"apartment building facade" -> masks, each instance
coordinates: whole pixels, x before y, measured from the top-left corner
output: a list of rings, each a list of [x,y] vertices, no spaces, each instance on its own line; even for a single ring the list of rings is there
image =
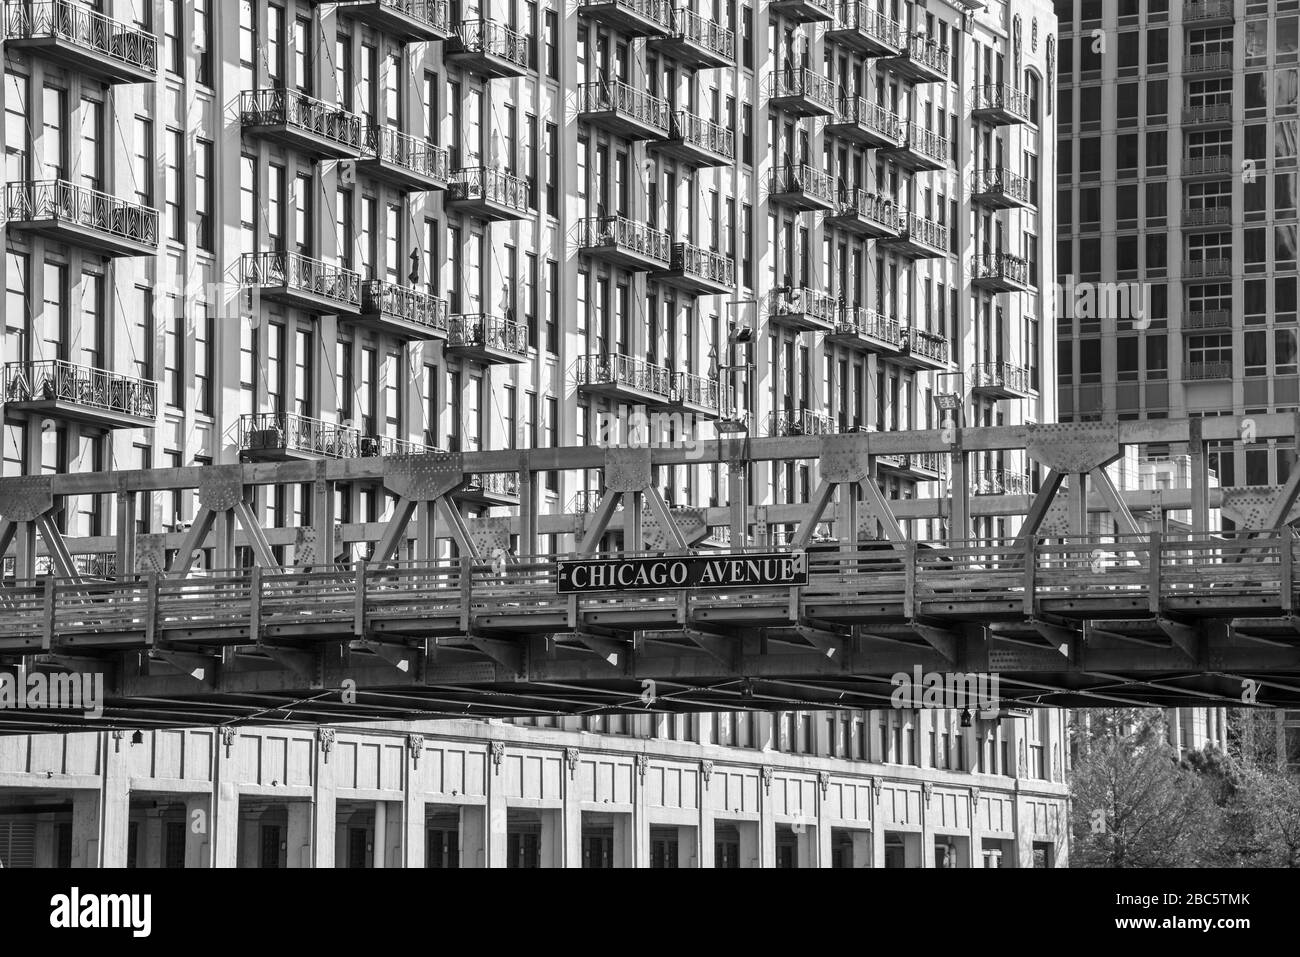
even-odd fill
[[[1038,184],[1054,180],[1056,23],[1047,3],[54,0],[5,5],[4,475],[407,453],[593,444],[634,410],[664,413],[652,442],[714,437],[720,428],[758,435],[938,427],[936,396],[954,394],[969,425],[1053,420],[1052,208]],[[945,774],[993,774],[949,831],[992,813],[984,787],[999,793],[997,862],[1035,863],[1034,842],[1054,842],[1050,861],[1063,860],[1063,716],[1016,717],[960,728],[959,715],[860,712],[844,744],[819,730],[827,716],[793,711],[718,718],[722,733],[640,717],[598,747],[648,754],[649,768],[706,746],[747,768],[736,786],[748,795],[778,768],[810,770],[784,754],[824,754],[822,772],[911,783],[889,818],[924,833],[921,809]],[[115,765],[165,739],[72,738],[67,746],[87,756],[76,770],[36,767],[30,759],[48,740],[30,739],[5,769],[6,792],[20,805],[58,779],[45,772],[78,776],[66,841],[69,861],[126,862],[121,789],[106,797]],[[113,544],[120,529],[156,536],[175,549],[195,513],[190,493],[143,494],[129,504],[109,495],[61,501],[57,521],[85,575],[111,575]],[[337,524],[348,547],[342,557],[364,557],[368,532],[390,512],[378,485],[341,483],[322,496],[309,486],[259,489],[255,510],[266,528]],[[528,495],[539,513],[585,511],[600,489],[600,475],[563,470],[528,482],[513,473],[477,476],[456,494],[473,518],[502,515]],[[488,734],[552,757],[607,729],[574,721],[555,727],[419,732],[463,735],[483,754]],[[754,467],[744,476],[753,505],[807,500],[816,463]],[[943,462],[934,456],[882,462],[878,481],[891,497],[947,495]],[[681,466],[659,476],[672,505],[726,504],[727,466]],[[973,462],[977,492],[1034,487],[1028,463],[1008,452]],[[744,859],[777,861],[776,817],[746,798],[764,835],[744,838]],[[41,574],[48,570],[38,541],[16,541],[5,574]],[[450,555],[451,541],[423,535],[414,522],[400,552],[405,558]],[[898,861],[898,841],[858,836],[854,861]],[[514,544],[518,554],[552,554],[574,546],[562,536]],[[209,732],[206,752],[218,765],[240,749]],[[1024,788],[1043,788],[1045,810],[1013,811]],[[930,844],[907,838],[906,862],[933,864]],[[650,863],[642,829],[618,860]],[[943,860],[985,861],[981,836]],[[242,765],[229,779],[238,793],[264,786]],[[575,864],[583,852],[563,839],[551,861]],[[363,787],[360,800],[396,801],[387,784]],[[205,773],[207,793],[227,801],[218,770]],[[1004,534],[1015,526],[987,518],[973,534]],[[693,839],[697,863],[710,855],[705,823]],[[332,859],[321,824],[311,861]],[[620,758],[642,783],[646,763],[630,752]],[[949,534],[940,521],[911,530],[922,538]],[[515,796],[526,803],[564,800],[557,791]],[[486,823],[478,844],[509,839]],[[803,861],[831,862],[831,851],[801,851]],[[240,740],[263,742],[271,732],[240,730]],[[277,545],[277,558],[294,562],[293,545]]]
[[[1125,2],[1059,3],[1057,257],[1064,307],[1058,311],[1059,410],[1062,421],[1232,415],[1243,420],[1243,441],[1211,449],[1210,464],[1221,486],[1284,484],[1295,457],[1294,442],[1255,442],[1245,424],[1253,413],[1295,410],[1300,402],[1296,360],[1296,134],[1297,6],[1288,0],[1214,0],[1178,4]],[[1110,307],[1093,308],[1068,290],[1082,286],[1114,291]],[[1140,290],[1141,313],[1126,307],[1127,292]],[[1180,450],[1146,449],[1151,460],[1165,460]]]

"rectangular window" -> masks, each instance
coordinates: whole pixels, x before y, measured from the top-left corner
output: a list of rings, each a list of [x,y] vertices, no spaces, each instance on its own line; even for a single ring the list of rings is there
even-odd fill
[[[102,189],[103,148],[103,104],[95,100],[83,99],[81,103],[82,111],[81,124],[82,138],[80,164],[81,182],[87,189],[98,190]]]
[[[560,314],[559,265],[557,261],[547,259],[547,295],[548,301],[546,317],[546,352],[551,355],[558,355],[558,318]]]
[[[214,203],[212,170],[213,158],[213,142],[199,138],[196,142],[195,171],[195,191],[197,244],[200,249],[212,252],[214,241],[214,226],[213,215]]]
[[[167,131],[165,166],[165,184],[164,217],[168,238],[173,241],[184,242],[184,200],[183,183],[184,131],[169,127]]]
[[[212,346],[215,339],[215,323],[208,303],[198,303],[194,329],[194,391],[196,412],[211,414],[213,409],[214,352]]]
[[[169,72],[175,75],[184,77],[184,49],[181,43],[183,28],[183,6],[180,0],[166,0],[164,10],[164,61]]]
[[[213,0],[192,0],[194,19],[193,44],[196,55],[196,82],[205,86],[212,86],[212,71],[211,16],[209,5]]]

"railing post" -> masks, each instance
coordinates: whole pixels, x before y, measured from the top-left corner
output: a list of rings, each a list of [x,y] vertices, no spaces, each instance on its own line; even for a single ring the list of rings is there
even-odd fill
[[[1023,611],[1026,616],[1036,617],[1037,605],[1036,582],[1037,558],[1037,540],[1035,535],[1028,535],[1025,542],[1024,561],[1024,580]]]
[[[249,571],[249,638],[251,643],[260,643],[261,621],[262,578],[263,567],[255,564]]]
[[[472,559],[467,556],[462,556],[459,561],[460,575],[460,627],[463,633],[468,634],[470,626],[470,611],[472,595],[472,578],[473,570]]]
[[[51,650],[55,621],[55,580],[53,574],[47,574],[44,580],[43,615],[42,651],[47,653]]]
[[[1161,608],[1161,572],[1163,547],[1162,536],[1159,531],[1152,531],[1150,536],[1148,560],[1150,564],[1149,571],[1149,611],[1154,615],[1159,615]]]
[[[155,572],[150,572],[145,579],[145,599],[146,607],[144,625],[146,647],[153,648],[157,642],[157,638],[159,610],[159,575]]]
[[[1292,527],[1288,524],[1281,527],[1280,558],[1280,570],[1279,581],[1281,605],[1281,610],[1285,613],[1289,613],[1293,610],[1294,598],[1294,563],[1293,559],[1294,535]]]
[[[355,584],[354,589],[354,635],[362,638],[365,634],[365,618],[366,584],[367,562],[363,559],[358,559],[354,565]]]
[[[909,541],[904,545],[905,579],[904,604],[904,616],[909,621],[915,618],[916,574],[916,560],[917,550],[915,542]]]

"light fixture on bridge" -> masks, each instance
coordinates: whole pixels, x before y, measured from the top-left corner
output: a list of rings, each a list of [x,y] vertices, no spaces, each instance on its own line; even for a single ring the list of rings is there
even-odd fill
[[[963,728],[968,728],[972,726],[973,720],[972,711],[968,708],[962,711],[960,719],[960,726]]]
[[[132,735],[131,742],[132,746],[143,743],[144,741],[143,731],[137,730]]]

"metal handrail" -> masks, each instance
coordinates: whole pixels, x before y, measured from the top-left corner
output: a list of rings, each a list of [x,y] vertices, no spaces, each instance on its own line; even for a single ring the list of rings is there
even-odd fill
[[[974,260],[976,278],[1005,278],[1023,285],[1030,285],[1029,260],[1006,252],[978,254]]]
[[[671,263],[672,247],[671,234],[621,216],[586,217],[577,223],[579,248],[618,248],[631,250],[658,260],[667,265]]]
[[[798,410],[774,410],[769,413],[768,436],[813,435],[824,435],[834,432],[833,423],[829,415],[808,409]]]
[[[440,181],[446,181],[449,176],[449,153],[446,148],[386,126],[366,126],[363,131],[362,158],[382,161]]]
[[[870,220],[890,229],[897,229],[899,225],[898,211],[891,197],[878,195],[859,188],[855,188],[847,191],[841,199],[837,212],[838,216],[854,215]]]
[[[687,7],[678,7],[671,11],[671,25],[674,37],[690,42],[719,56],[735,60],[735,32],[712,20],[704,18]]]
[[[1231,222],[1232,214],[1231,206],[1209,206],[1197,208],[1184,208],[1181,212],[1181,218],[1184,225],[1191,226],[1218,225],[1226,224]]]
[[[972,90],[972,108],[977,110],[982,109],[1001,109],[1027,121],[1030,117],[1030,103],[1028,91],[1019,89],[1007,84],[987,83]]]
[[[362,145],[362,121],[359,115],[296,90],[281,87],[240,92],[240,109],[241,125],[262,126],[283,124],[318,136],[359,152]]]
[[[517,473],[497,473],[473,473],[467,476],[468,480],[463,490],[480,494],[484,493],[508,497],[516,497],[520,494],[519,489],[519,478]]]
[[[1227,70],[1231,69],[1233,65],[1233,55],[1231,51],[1216,51],[1189,55],[1183,60],[1183,73],[1194,73]]]
[[[41,221],[45,220],[66,221],[103,233],[149,246],[157,246],[159,239],[159,211],[62,179],[10,183],[6,185],[5,220],[11,222]]]
[[[1233,14],[1233,7],[1232,0],[1185,0],[1183,7],[1183,21],[1195,21],[1207,19],[1226,18],[1231,18]]]
[[[423,326],[436,331],[446,332],[448,327],[448,305],[446,300],[414,288],[383,280],[373,279],[364,282],[362,289],[362,313],[388,316]]]
[[[840,334],[850,334],[868,336],[886,342],[895,347],[901,344],[902,338],[901,326],[899,322],[867,307],[858,306],[845,308],[836,324],[836,332]]]
[[[448,186],[449,199],[456,201],[482,200],[499,204],[520,212],[526,212],[528,207],[528,182],[526,178],[509,173],[501,169],[485,166],[461,167],[453,173]]]
[[[98,368],[55,359],[8,362],[4,368],[4,401],[17,403],[40,401],[67,402],[82,407],[152,419],[157,415],[157,382]]]
[[[240,285],[273,286],[283,285],[288,288],[308,292],[343,304],[358,306],[361,300],[361,276],[355,271],[294,252],[282,251],[243,253],[240,262]]]
[[[1214,361],[1212,362],[1189,362],[1187,366],[1187,378],[1198,380],[1232,378],[1232,361]]]
[[[437,31],[443,33],[450,33],[449,5],[448,0],[380,0],[380,5],[396,10],[414,19],[422,21]],[[373,2],[373,0],[358,0],[358,2]],[[346,6],[347,2],[339,5]]]
[[[834,26],[834,30],[854,29],[896,49],[902,49],[902,27],[898,22],[873,9],[866,2],[857,2],[841,2],[837,5]]]
[[[508,61],[518,66],[526,68],[528,64],[529,38],[494,20],[484,18],[464,21],[457,24],[454,31],[466,52],[488,54]]]
[[[768,302],[769,314],[775,316],[799,314],[812,316],[833,324],[839,309],[839,301],[831,295],[805,287],[790,289],[778,289],[768,293]]]
[[[622,81],[604,79],[579,85],[576,92],[579,113],[604,112],[617,112],[668,133],[670,129],[670,109],[667,101]]]
[[[664,0],[579,0],[579,7],[600,5],[605,6],[611,5],[626,9],[640,16],[665,26],[669,26],[669,4]]]
[[[1183,110],[1183,123],[1225,122],[1232,120],[1232,103],[1210,103],[1197,106],[1186,105]]]
[[[436,446],[432,446],[410,440],[386,436],[366,436],[361,439],[361,453],[362,457],[375,456],[418,455],[427,454],[444,454],[445,450]]]
[[[731,160],[735,158],[734,135],[733,131],[721,125],[683,110],[678,110],[670,115],[669,138],[681,139],[683,143],[707,150]]]
[[[901,56],[919,63],[947,78],[949,70],[950,48],[941,46],[932,38],[921,32],[915,32],[909,36]]]
[[[768,97],[804,97],[833,110],[836,102],[839,98],[838,84],[829,78],[822,76],[807,68],[787,68],[773,71],[768,78]]]
[[[703,249],[685,241],[672,244],[670,269],[726,286],[735,286],[735,263],[733,258],[723,254]]]
[[[778,166],[772,169],[772,192],[781,193],[804,192],[833,204],[835,197],[835,182],[831,175],[805,163]]]
[[[1027,178],[1006,168],[987,168],[973,172],[970,192],[975,194],[992,193],[1001,193],[1026,203],[1032,203],[1030,182]]]
[[[976,495],[1024,495],[1030,493],[1030,483],[1028,474],[1002,469],[979,469],[972,473],[972,493]]]
[[[914,120],[904,122],[903,147],[937,161],[946,163],[949,149],[949,141],[946,137],[935,131],[927,129]]]
[[[47,37],[67,41],[110,58],[152,73],[157,73],[157,39],[154,35],[100,13],[72,0],[20,0],[3,4],[4,40],[38,39]]]
[[[362,436],[358,429],[307,416],[292,413],[267,412],[240,415],[237,443],[241,451],[286,450],[305,452],[340,458],[353,458],[362,456]]]
[[[649,362],[642,358],[616,353],[590,354],[579,357],[576,364],[575,379],[578,385],[583,386],[618,384],[667,397],[672,395],[673,375],[669,369]]]
[[[494,348],[520,355],[528,355],[528,329],[526,324],[485,313],[468,313],[449,316],[447,346],[452,348],[477,347]]]
[[[1185,174],[1195,175],[1211,173],[1221,173],[1229,171],[1232,167],[1232,156],[1230,152],[1225,152],[1184,157],[1183,170]]]
[[[900,144],[903,140],[903,122],[899,116],[882,105],[864,96],[857,95],[843,97],[838,105],[836,120],[841,123],[852,123],[874,130]]]
[[[903,239],[921,243],[945,252],[948,247],[948,227],[926,218],[910,210],[900,209],[898,215],[898,226]]]
[[[1184,313],[1184,328],[1193,329],[1231,328],[1233,317],[1231,310],[1197,310]]]
[[[909,351],[913,353],[940,363],[948,363],[949,347],[949,341],[945,336],[915,327],[909,327],[905,334]]]
[[[1230,275],[1232,271],[1232,258],[1220,256],[1186,260],[1183,264],[1183,275],[1190,277],[1215,276],[1223,276]]]
[[[674,403],[687,403],[712,409],[723,409],[723,387],[718,380],[687,372],[678,372],[673,375],[670,395]]]
[[[972,387],[1000,387],[1024,393],[1031,392],[1029,368],[1002,361],[975,363],[972,367]]]

